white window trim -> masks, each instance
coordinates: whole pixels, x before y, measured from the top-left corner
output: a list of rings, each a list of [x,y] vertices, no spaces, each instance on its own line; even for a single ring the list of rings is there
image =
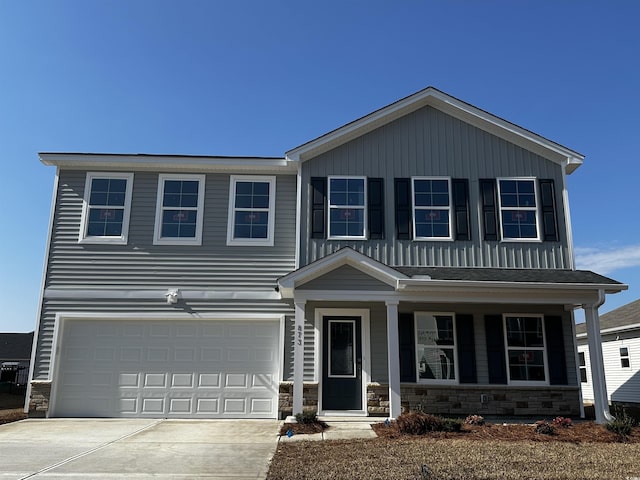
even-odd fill
[[[368,182],[366,176],[354,176],[345,175],[341,176],[331,176],[327,177],[327,216],[328,240],[366,240],[368,237],[368,196],[367,198]],[[364,184],[364,192],[363,207],[348,205],[331,205],[331,179],[362,179]],[[338,209],[342,208],[351,209],[363,209],[363,236],[351,236],[347,235],[343,236],[336,235],[332,235],[331,230],[331,209]]]
[[[327,378],[357,378],[356,352],[357,348],[353,348],[351,362],[353,369],[353,375],[337,375],[331,374],[332,359],[331,354],[332,350],[331,345],[332,345],[331,324],[334,323],[349,323],[352,327],[354,346],[356,346],[357,338],[356,321],[348,319],[342,319],[338,320],[328,320],[328,340],[327,338],[328,346],[327,350],[328,356],[328,367]]]
[[[205,181],[206,176],[203,174],[199,175],[191,174],[159,174],[158,181],[155,224],[153,245],[201,245],[202,241],[202,231],[204,211]],[[166,180],[186,180],[199,182],[198,191],[198,204],[195,210],[197,214],[195,236],[191,238],[161,237],[163,205],[164,185]],[[194,210],[193,208],[185,208],[185,210]],[[175,210],[175,207],[170,208]]]
[[[228,220],[227,231],[227,246],[274,246],[275,210],[276,188],[276,176],[271,176],[230,175],[229,192]],[[238,181],[256,182],[269,183],[269,205],[268,209],[263,209],[253,208],[251,210],[268,212],[268,227],[267,238],[255,238],[257,239],[244,238],[234,239],[235,196],[236,190],[235,186]],[[241,210],[247,210],[245,207]]]
[[[453,241],[453,219],[452,196],[452,186],[451,177],[439,177],[418,176],[414,177],[411,177],[411,194],[413,239],[416,241]],[[448,186],[449,205],[446,207],[437,206],[431,207],[416,206],[415,201],[415,180],[447,180]],[[417,235],[416,222],[416,209],[421,210],[440,210],[448,212],[449,226],[449,237],[421,237]]]
[[[128,241],[128,235],[134,174],[130,173],[106,172],[87,172],[85,182],[85,186],[79,236],[78,243],[89,244],[101,244],[106,243],[111,244],[126,245]],[[87,235],[89,217],[91,188],[92,180],[97,178],[114,179],[126,179],[125,202],[124,207],[115,207],[116,209],[123,208],[123,213],[122,232],[120,236],[91,236]]]
[[[544,315],[537,313],[507,313],[503,315],[503,328],[506,366],[508,385],[521,386],[532,386],[549,385],[549,367],[548,362],[546,334],[545,328]],[[520,380],[512,380],[511,378],[509,364],[509,350],[521,350],[523,349],[543,351],[543,356],[545,380],[544,381]],[[511,317],[533,317],[541,319],[542,331],[543,347],[509,347],[508,340],[507,319]]]
[[[498,220],[500,228],[501,237],[501,241],[506,242],[542,242],[542,233],[540,196],[539,191],[537,177],[498,177],[497,182],[498,212]],[[504,232],[502,216],[503,210],[515,210],[535,211],[537,238],[523,238],[505,237]],[[502,207],[501,190],[501,181],[510,181],[529,181],[533,182],[534,188],[534,193],[536,205],[535,207]]]
[[[459,384],[459,366],[457,342],[457,324],[455,312],[438,312],[416,311],[414,314],[414,339],[416,378],[416,383],[422,384],[439,385],[455,385]],[[453,349],[454,361],[454,379],[421,379],[419,373],[418,358],[418,315],[422,314],[434,316],[450,316],[453,320],[453,346],[446,346],[447,349]]]

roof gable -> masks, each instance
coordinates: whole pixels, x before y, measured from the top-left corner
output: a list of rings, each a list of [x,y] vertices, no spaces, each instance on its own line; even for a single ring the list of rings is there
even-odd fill
[[[570,173],[583,163],[584,156],[570,149],[460,100],[432,87],[427,88],[371,113],[291,150],[286,153],[286,159],[303,162],[339,146],[426,106],[431,106],[443,112],[560,164],[566,166],[566,172]]]

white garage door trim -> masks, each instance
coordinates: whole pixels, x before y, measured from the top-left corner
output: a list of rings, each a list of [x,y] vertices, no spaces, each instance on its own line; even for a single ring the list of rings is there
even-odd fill
[[[65,331],[73,320],[73,325],[85,328],[111,327],[121,335],[120,342],[125,342],[123,324],[129,330],[136,325],[145,331],[144,343],[145,351],[140,372],[130,371],[131,375],[107,375],[103,386],[118,387],[118,406],[103,407],[111,416],[162,418],[278,418],[278,387],[283,371],[284,316],[269,314],[223,315],[198,318],[182,315],[134,315],[66,314],[58,313],[53,348],[55,353],[52,363],[52,389],[49,416],[71,416],[70,409],[57,404],[62,395],[72,398],[69,388],[62,390],[62,375],[71,384],[69,370],[61,372],[63,364],[69,365],[71,353],[64,343]],[[205,330],[212,332],[226,332],[227,339],[219,342],[223,349],[225,358],[247,369],[218,376],[212,367],[210,374],[203,375],[199,365],[207,365],[203,351],[214,351],[195,334]],[[266,364],[258,355],[259,351],[249,343],[253,337],[248,334],[249,328],[271,336],[271,347],[277,350]],[[174,357],[182,341],[185,348],[194,345],[200,359],[191,356],[191,368],[182,369],[184,374],[175,369]],[[176,326],[192,327],[192,338],[155,338],[147,325],[177,333]],[[113,365],[113,371],[122,370],[124,360],[121,356],[106,365]],[[165,354],[153,359],[152,350],[162,352],[163,345],[172,358]],[[250,356],[233,358],[234,353],[250,352]],[[218,358],[211,357],[208,367],[217,366]],[[262,329],[261,322],[272,325],[272,331]],[[89,381],[85,378],[78,377],[78,387]],[[83,347],[74,351],[81,360]],[[96,393],[96,402],[100,403],[103,393]],[[271,362],[268,373],[261,368]],[[265,396],[264,381],[270,393]],[[248,406],[242,407],[243,394]],[[92,390],[107,391],[111,388],[98,388]],[[131,384],[132,389],[126,390],[127,382]],[[80,395],[81,389],[77,389],[76,398]],[[112,359],[114,355],[107,355],[106,359]],[[256,371],[256,375],[245,375]],[[86,370],[80,374],[87,376]],[[195,374],[189,376],[191,369]]]

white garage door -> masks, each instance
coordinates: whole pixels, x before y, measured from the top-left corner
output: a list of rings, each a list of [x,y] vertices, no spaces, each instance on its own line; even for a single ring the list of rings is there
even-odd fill
[[[279,321],[233,321],[65,320],[61,338],[51,415],[56,416],[87,417],[213,418],[276,418],[278,401],[279,341]]]

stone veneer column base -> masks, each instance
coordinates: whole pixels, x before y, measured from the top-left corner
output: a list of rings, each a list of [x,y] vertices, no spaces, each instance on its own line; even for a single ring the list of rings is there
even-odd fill
[[[279,388],[279,403],[278,414],[280,419],[284,419],[288,416],[292,415],[293,407],[293,382],[281,382]],[[303,390],[303,411],[318,412],[318,383],[304,383]]]
[[[29,403],[29,409],[28,416],[31,418],[41,418],[46,417],[48,412],[51,392],[51,382],[32,382]]]
[[[424,413],[454,415],[458,416],[471,414],[488,415],[521,416],[580,416],[579,387],[571,386],[551,386],[531,387],[459,385],[449,387],[443,386],[431,386],[420,384],[401,384],[401,398],[402,412],[413,411],[424,411]],[[375,383],[367,385],[368,412],[370,416],[385,416],[389,414],[388,385]]]

